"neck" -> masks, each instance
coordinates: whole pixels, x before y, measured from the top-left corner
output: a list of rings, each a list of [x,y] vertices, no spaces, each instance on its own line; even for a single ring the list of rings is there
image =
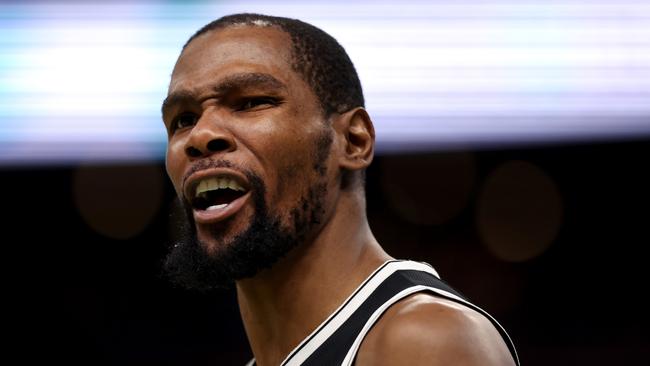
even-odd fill
[[[363,203],[352,199],[339,201],[333,215],[325,224],[315,239],[298,247],[271,268],[260,273],[254,277],[236,282],[240,310],[249,341],[258,365],[279,365],[292,350],[335,310],[336,310],[365,278],[390,257],[383,251],[371,233],[366,217]]]

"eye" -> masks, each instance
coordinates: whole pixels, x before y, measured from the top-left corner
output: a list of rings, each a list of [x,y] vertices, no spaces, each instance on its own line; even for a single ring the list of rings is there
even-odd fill
[[[268,97],[256,97],[252,98],[247,98],[238,106],[237,111],[243,111],[263,109],[270,107],[276,106],[280,103],[276,98]]]
[[[198,116],[194,114],[190,113],[183,113],[174,118],[171,123],[170,128],[173,131],[180,129],[187,128],[185,127],[190,127],[196,124],[198,120]]]

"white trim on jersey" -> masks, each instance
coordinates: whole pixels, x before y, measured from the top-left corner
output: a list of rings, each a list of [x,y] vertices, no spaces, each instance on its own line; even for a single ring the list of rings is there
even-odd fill
[[[488,313],[479,307],[445,290],[423,285],[417,285],[405,289],[395,295],[390,299],[384,303],[372,314],[362,329],[349,350],[341,366],[351,366],[355,359],[361,343],[369,331],[372,327],[386,310],[400,300],[414,293],[426,291],[431,291],[443,297],[452,299],[476,311],[480,314],[487,317],[495,325],[504,330],[502,334],[508,337],[508,341],[512,343],[511,339],[503,327]],[[516,353],[516,349],[513,349],[516,359],[519,359]]]
[[[386,262],[371,274],[343,303],[340,307],[296,347],[285,359],[281,365],[284,366],[299,366],[335,332],[363,303],[389,276],[399,270],[418,270],[427,272],[439,278],[438,273],[430,265],[420,262],[392,260]]]
[[[361,343],[370,329],[384,312],[391,306],[398,301],[414,293],[428,289],[427,286],[418,285],[403,290],[384,303],[374,312],[364,326],[346,355],[345,359],[342,363],[342,366],[350,366],[354,361]]]
[[[435,269],[426,263],[401,260],[390,260],[380,266],[324,321],[290,353],[281,364],[281,366],[300,366],[330,337],[347,321],[350,317],[386,279],[396,272],[402,270],[413,270],[426,272],[440,279]],[[393,296],[374,311],[363,327],[345,356],[341,366],[352,366],[363,340],[372,327],[386,310],[400,300],[410,295],[418,292],[429,291],[439,296],[455,301],[468,307],[487,317],[496,326],[500,328],[500,333],[506,337],[508,342],[512,343],[510,337],[501,325],[488,313],[479,307],[450,292],[434,287],[423,285],[414,285],[403,290]],[[518,356],[514,348],[513,355],[518,365]],[[250,366],[255,365],[255,358],[245,365]]]

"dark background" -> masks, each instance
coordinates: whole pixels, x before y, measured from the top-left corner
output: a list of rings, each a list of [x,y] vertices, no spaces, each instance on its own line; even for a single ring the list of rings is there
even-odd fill
[[[632,141],[387,156],[378,156],[367,176],[368,206],[370,222],[380,242],[395,257],[423,260],[433,264],[446,280],[501,321],[516,343],[523,365],[647,365],[649,359],[648,266],[650,179],[647,175],[650,139]],[[170,239],[169,215],[175,193],[166,179],[163,162],[145,164],[48,167],[4,167],[0,172],[5,201],[4,234],[5,311],[10,353],[16,353],[18,364],[151,365],[241,365],[251,357],[232,291],[200,294],[172,288],[160,275],[159,265]],[[488,244],[483,224],[511,228],[517,235],[501,234],[505,252],[519,253],[519,258],[504,260]]]

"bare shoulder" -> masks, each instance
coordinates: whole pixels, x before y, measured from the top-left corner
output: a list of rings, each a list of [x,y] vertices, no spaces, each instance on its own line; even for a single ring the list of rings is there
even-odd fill
[[[372,365],[410,365],[509,366],[515,365],[507,346],[498,331],[490,321],[478,312],[449,300],[422,293],[412,295],[390,307],[370,331],[361,345],[355,364],[359,366]]]

